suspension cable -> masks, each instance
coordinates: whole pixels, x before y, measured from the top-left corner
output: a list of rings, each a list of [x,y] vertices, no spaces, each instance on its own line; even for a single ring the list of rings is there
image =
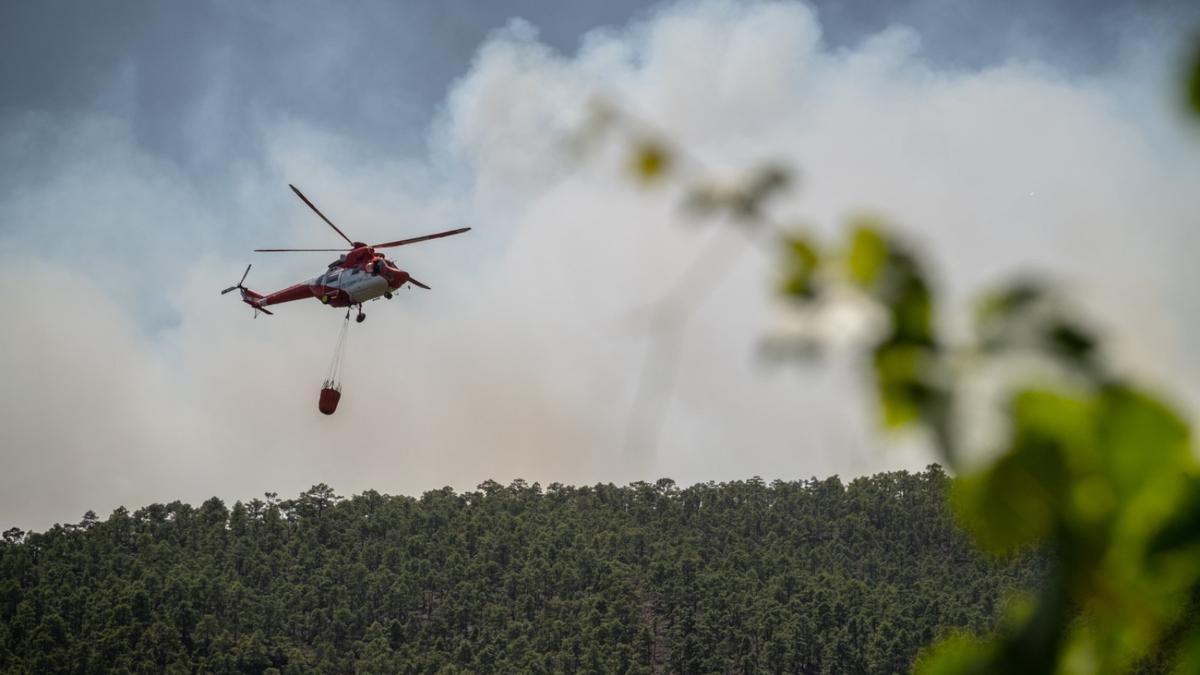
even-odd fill
[[[349,312],[347,312],[338,336],[333,356],[326,379],[325,386],[340,389],[340,381],[341,371],[348,340],[348,330],[350,319]]]

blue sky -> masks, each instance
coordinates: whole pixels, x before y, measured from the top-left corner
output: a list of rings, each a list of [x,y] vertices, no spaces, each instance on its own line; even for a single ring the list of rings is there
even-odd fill
[[[722,170],[780,157],[804,173],[802,188],[779,203],[779,216],[813,224],[831,237],[853,212],[882,212],[927,245],[951,302],[965,302],[974,289],[1029,268],[1063,277],[1113,339],[1118,363],[1168,385],[1194,410],[1200,364],[1187,347],[1200,337],[1195,268],[1198,156],[1195,133],[1176,116],[1170,89],[1180,47],[1200,18],[1195,3],[974,2],[681,3],[545,2],[322,3],[17,3],[0,10],[0,255],[10,299],[0,364],[9,375],[0,391],[0,523],[35,527],[124,504],[296,492],[322,480],[343,491],[417,492],[447,484],[466,489],[488,478],[570,482],[804,477],[920,466],[930,458],[919,439],[879,439],[852,360],[842,359],[808,371],[764,369],[752,356],[760,338],[781,318],[767,298],[772,261],[728,242],[736,268],[696,319],[658,444],[631,454],[622,446],[646,339],[629,317],[666,287],[716,230],[690,229],[669,193],[645,193],[630,185],[611,155],[582,161],[560,152],[590,98],[600,93],[651,121]],[[334,236],[286,189],[295,182],[351,236],[380,241],[468,224],[472,234],[397,252],[397,261],[435,289],[369,306],[370,321],[352,331],[344,409],[330,419],[316,414],[315,397],[339,325],[335,312],[301,303],[256,321],[220,290],[254,262],[248,285],[267,291],[316,274],[325,258],[254,256],[252,247],[336,245]]]

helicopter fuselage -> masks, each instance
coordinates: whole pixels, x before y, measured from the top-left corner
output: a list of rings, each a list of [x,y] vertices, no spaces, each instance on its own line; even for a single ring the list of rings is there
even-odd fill
[[[358,304],[375,299],[398,289],[409,281],[409,275],[382,256],[375,254],[364,264],[349,264],[351,256],[347,256],[345,261],[341,260],[333,262],[325,273],[305,282],[311,294],[323,303],[335,307],[343,307]]]
[[[268,306],[309,298],[315,298],[324,304],[337,308],[359,305],[382,296],[388,296],[409,282],[423,285],[411,279],[410,275],[369,247],[358,247],[328,265],[327,271],[311,279],[266,295],[261,295],[249,289],[242,289],[243,300],[256,309],[262,310]]]
[[[251,268],[249,264],[237,285],[221,290],[222,295],[239,289],[242,300],[258,311],[271,314],[267,306],[313,297],[324,304],[334,307],[359,306],[358,321],[364,320],[361,304],[381,296],[390,298],[392,292],[410,283],[428,290],[430,287],[413,278],[375,250],[407,245],[464,233],[472,228],[465,227],[393,241],[369,245],[351,239],[329,219],[293,185],[289,185],[293,192],[315,213],[350,245],[350,249],[298,248],[255,249],[256,252],[347,251],[328,266],[325,272],[307,281],[264,295],[247,288],[243,284]]]

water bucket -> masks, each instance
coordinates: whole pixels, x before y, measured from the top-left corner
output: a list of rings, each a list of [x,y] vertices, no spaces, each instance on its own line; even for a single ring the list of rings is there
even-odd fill
[[[339,390],[329,386],[325,386],[320,392],[319,405],[319,411],[326,415],[331,415],[336,411],[341,395]]]

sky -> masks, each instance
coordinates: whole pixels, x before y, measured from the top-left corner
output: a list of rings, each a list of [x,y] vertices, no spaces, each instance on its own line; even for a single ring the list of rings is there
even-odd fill
[[[1200,6],[1187,2],[732,2],[472,2],[446,0],[398,3],[240,2],[9,3],[0,9],[0,277],[9,293],[0,341],[0,527],[35,528],[155,502],[250,499],[270,490],[287,496],[323,481],[341,492],[417,493],[447,485],[466,490],[488,479],[568,483],[804,478],[918,468],[935,459],[920,441],[879,436],[857,362],[847,353],[806,367],[767,365],[755,354],[782,311],[770,296],[773,259],[718,223],[698,227],[679,207],[678,192],[640,188],[622,168],[620,140],[585,158],[568,151],[592,101],[599,95],[668,136],[721,177],[769,159],[794,167],[801,183],[773,204],[772,217],[805,224],[833,240],[855,213],[880,213],[924,248],[949,306],[962,308],[979,289],[1033,269],[1061,280],[1109,338],[1115,362],[1194,412],[1200,404],[1200,301],[1200,271],[1190,258],[1200,247],[1200,134],[1179,115],[1173,89],[1185,40],[1200,28]],[[469,224],[470,234],[395,251],[391,258],[433,288],[367,304],[368,321],[351,327],[340,410],[327,418],[315,406],[342,316],[314,302],[288,304],[259,319],[232,297],[217,294],[253,262],[247,285],[264,293],[315,275],[329,262],[322,254],[254,255],[253,247],[338,245],[337,238],[290,193],[294,182],[355,240],[388,240]],[[627,442],[648,341],[641,310],[665,293],[698,254],[728,248],[717,289],[694,311],[656,439]]]

